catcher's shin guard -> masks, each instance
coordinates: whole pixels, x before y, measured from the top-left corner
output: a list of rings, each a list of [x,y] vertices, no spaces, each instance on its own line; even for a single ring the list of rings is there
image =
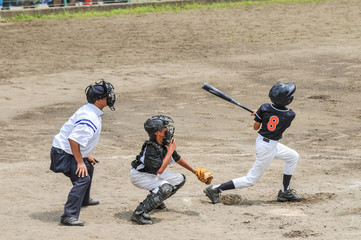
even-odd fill
[[[174,186],[173,185],[173,189],[171,193],[167,198],[171,197],[174,194],[185,184],[186,179],[185,175],[181,174],[183,178],[183,181],[180,183]],[[163,202],[159,203],[161,204],[157,206],[156,209],[165,209],[166,207],[165,203],[164,203],[165,198],[163,201]],[[164,186],[163,184],[162,187]],[[151,193],[152,195],[152,192]]]
[[[173,186],[173,190],[171,194],[170,194],[168,198],[175,194],[182,186],[183,188],[184,183],[185,185],[186,179],[185,175],[182,174],[183,178],[183,181],[177,185]]]
[[[140,224],[152,224],[152,222],[149,213],[150,212],[156,208],[166,199],[170,196],[173,190],[173,186],[171,185],[166,183],[161,186],[156,194],[152,193],[149,194],[145,200],[141,203],[140,204],[133,213],[132,216],[132,220],[137,222]]]
[[[152,224],[152,222],[149,213],[148,213],[143,210],[143,206],[140,204],[133,213],[131,219],[131,220],[143,225],[146,224]]]
[[[141,204],[143,207],[144,211],[149,213],[149,212],[153,210],[157,207],[166,199],[170,196],[173,190],[173,186],[167,183],[161,186],[156,194],[152,193],[150,193],[147,197]]]

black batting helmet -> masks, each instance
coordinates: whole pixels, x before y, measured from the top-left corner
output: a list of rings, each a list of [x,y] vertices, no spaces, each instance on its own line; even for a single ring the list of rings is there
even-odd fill
[[[100,81],[102,82],[96,83],[93,85],[89,85],[85,90],[86,95],[88,103],[90,103],[94,104],[97,100],[105,98],[107,98],[107,104],[112,111],[114,111],[115,110],[114,105],[116,98],[114,92],[114,88],[112,84],[106,81],[102,80]]]
[[[280,106],[285,106],[291,103],[294,97],[292,96],[296,90],[296,85],[292,82],[286,84],[284,83],[278,83],[276,84],[270,89],[269,96],[271,100],[275,105]]]

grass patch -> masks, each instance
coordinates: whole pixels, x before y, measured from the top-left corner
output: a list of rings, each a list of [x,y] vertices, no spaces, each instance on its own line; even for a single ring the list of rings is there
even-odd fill
[[[158,4],[143,6],[138,6],[130,8],[120,9],[115,9],[108,11],[98,11],[92,10],[88,11],[71,13],[64,8],[63,12],[55,14],[38,14],[34,15],[20,14],[10,18],[4,19],[2,20],[8,22],[11,21],[29,21],[39,19],[53,19],[76,18],[81,18],[104,17],[110,17],[115,15],[126,14],[145,14],[155,12],[177,12],[194,9],[212,9],[233,8],[252,5],[258,5],[274,3],[298,3],[302,4],[309,3],[319,3],[327,1],[325,0],[255,0],[244,0],[246,1],[234,2],[228,2],[208,3],[204,4],[198,3],[184,3],[176,5],[172,4],[156,5]]]

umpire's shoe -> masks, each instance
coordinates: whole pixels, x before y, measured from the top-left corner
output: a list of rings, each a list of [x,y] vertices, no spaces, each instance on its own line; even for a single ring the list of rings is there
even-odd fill
[[[221,199],[220,201],[220,196],[221,190],[212,188],[212,185],[208,187],[204,190],[204,192],[211,201],[213,204],[222,203]]]
[[[83,207],[90,206],[98,205],[101,203],[97,200],[95,200],[91,198],[90,197],[88,203],[82,204]]]
[[[136,211],[138,210],[134,211],[132,215],[131,220],[137,222],[139,224],[143,225],[148,224],[152,224],[152,223],[149,213],[147,213],[143,211]]]
[[[84,226],[84,222],[80,221],[77,219],[73,217],[61,217],[61,224],[69,226]]]
[[[301,197],[296,194],[295,190],[291,189],[285,190],[287,191],[282,192],[282,190],[279,191],[277,201],[280,202],[297,202],[301,201]]]

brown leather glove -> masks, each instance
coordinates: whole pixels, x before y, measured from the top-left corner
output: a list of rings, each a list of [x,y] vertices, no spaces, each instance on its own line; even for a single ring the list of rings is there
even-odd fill
[[[199,168],[197,169],[196,170],[196,175],[199,180],[204,183],[209,185],[209,183],[210,185],[213,178],[213,176],[211,172],[203,168]]]

